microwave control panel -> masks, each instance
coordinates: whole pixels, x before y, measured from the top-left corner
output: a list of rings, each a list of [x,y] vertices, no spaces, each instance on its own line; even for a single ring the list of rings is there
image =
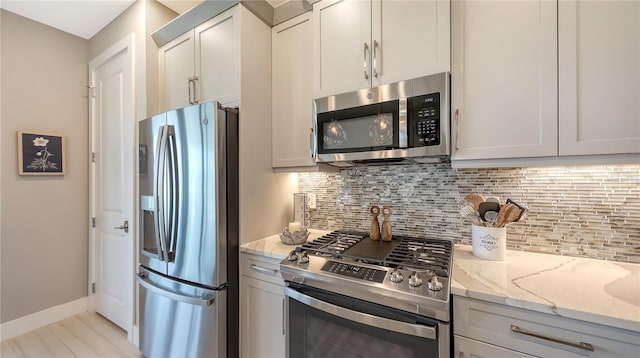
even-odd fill
[[[414,147],[429,146],[440,145],[441,140],[440,135],[441,128],[440,121],[440,93],[434,93],[425,95],[408,98],[408,111],[410,127],[409,146]]]

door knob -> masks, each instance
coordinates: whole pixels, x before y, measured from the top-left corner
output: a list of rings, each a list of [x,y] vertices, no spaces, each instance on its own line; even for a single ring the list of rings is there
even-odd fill
[[[114,227],[114,229],[124,230],[125,233],[128,233],[129,229],[128,220],[125,220],[123,225],[118,227]]]

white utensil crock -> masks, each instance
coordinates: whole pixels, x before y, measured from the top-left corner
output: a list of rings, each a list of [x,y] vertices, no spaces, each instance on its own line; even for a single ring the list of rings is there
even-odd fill
[[[487,227],[472,225],[472,244],[473,254],[478,257],[483,259],[497,261],[503,261],[506,257],[506,227],[500,227],[496,228],[492,227]]]

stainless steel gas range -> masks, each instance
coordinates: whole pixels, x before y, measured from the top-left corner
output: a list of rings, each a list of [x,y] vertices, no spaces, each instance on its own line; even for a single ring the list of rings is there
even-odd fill
[[[392,241],[372,241],[366,233],[338,230],[297,247],[280,263],[280,270],[286,284],[288,328],[287,333],[287,353],[291,357],[450,357],[450,282],[453,248],[451,241],[400,236],[394,236]]]

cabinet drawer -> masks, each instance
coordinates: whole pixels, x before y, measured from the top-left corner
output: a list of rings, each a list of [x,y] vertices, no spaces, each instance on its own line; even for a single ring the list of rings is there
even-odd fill
[[[492,358],[496,357],[505,358],[530,358],[536,356],[529,355],[493,345],[456,335],[454,337],[454,357],[459,358]]]
[[[242,253],[241,258],[241,266],[240,271],[242,275],[273,283],[279,285],[284,286],[284,281],[280,275],[279,264],[281,260],[257,255]]]
[[[455,334],[524,353],[548,357],[636,357],[640,356],[640,333],[590,323],[486,302],[454,296],[454,330]]]

